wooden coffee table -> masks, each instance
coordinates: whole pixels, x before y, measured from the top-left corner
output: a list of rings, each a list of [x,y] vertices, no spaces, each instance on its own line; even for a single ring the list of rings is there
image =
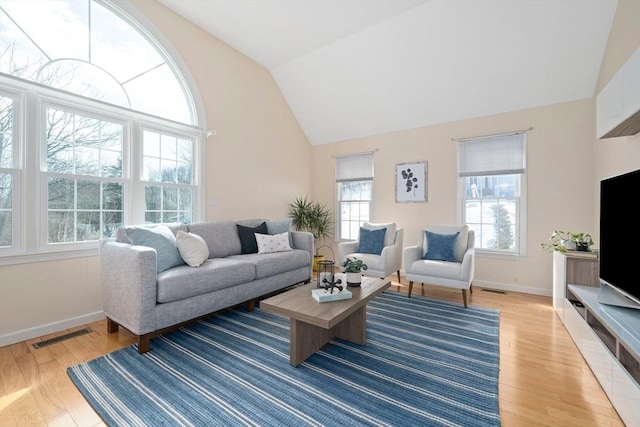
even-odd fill
[[[366,304],[372,299],[390,286],[390,280],[363,277],[361,287],[348,287],[353,295],[351,299],[319,303],[313,299],[311,290],[316,288],[316,282],[273,296],[260,302],[261,309],[283,315],[290,318],[290,364],[296,367],[333,338],[340,338],[363,346],[366,341]],[[347,283],[342,273],[335,276],[341,278],[343,283]]]

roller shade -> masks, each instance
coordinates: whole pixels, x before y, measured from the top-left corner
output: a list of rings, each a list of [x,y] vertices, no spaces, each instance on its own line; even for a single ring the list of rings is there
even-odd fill
[[[496,175],[515,174],[524,173],[525,167],[525,133],[517,133],[508,135],[484,137],[476,139],[471,138],[465,140],[459,141],[459,176],[477,176]]]
[[[370,179],[373,179],[373,152],[337,157],[336,160],[336,182],[343,182]]]

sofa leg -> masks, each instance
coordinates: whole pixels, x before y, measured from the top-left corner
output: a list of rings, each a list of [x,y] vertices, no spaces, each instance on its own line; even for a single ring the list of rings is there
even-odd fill
[[[139,354],[143,354],[149,351],[150,349],[150,342],[151,336],[154,334],[146,334],[138,336],[138,352]]]
[[[402,282],[401,281],[400,272],[401,271],[397,270],[398,283]]]
[[[467,293],[466,289],[462,289],[462,293],[463,297],[464,307],[466,308],[468,307],[467,302]]]
[[[409,281],[408,297],[410,298],[411,296],[413,285],[413,281]]]
[[[246,310],[249,312],[253,311],[255,308],[255,306],[256,300],[254,299],[251,300],[246,302],[245,305]]]
[[[107,317],[107,332],[109,333],[113,333],[117,332],[119,328],[119,324]]]

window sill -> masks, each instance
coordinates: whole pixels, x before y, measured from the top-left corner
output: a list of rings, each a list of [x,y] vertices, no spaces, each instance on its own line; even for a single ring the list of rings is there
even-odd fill
[[[517,253],[510,253],[491,251],[483,250],[476,248],[475,251],[475,255],[479,258],[502,259],[504,260],[509,259],[514,259],[521,260],[527,258],[527,254]]]
[[[100,250],[96,247],[89,249],[86,248],[51,252],[46,252],[0,256],[0,267],[4,266],[43,262],[54,261],[66,259],[82,258],[98,256]]]

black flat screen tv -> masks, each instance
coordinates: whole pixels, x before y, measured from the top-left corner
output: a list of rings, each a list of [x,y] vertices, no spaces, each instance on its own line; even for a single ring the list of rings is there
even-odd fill
[[[602,180],[600,186],[600,223],[599,254],[599,275],[601,287],[598,299],[601,303],[631,308],[640,309],[640,253],[636,244],[635,234],[640,228],[640,212],[637,207],[637,198],[640,193],[640,169]]]

